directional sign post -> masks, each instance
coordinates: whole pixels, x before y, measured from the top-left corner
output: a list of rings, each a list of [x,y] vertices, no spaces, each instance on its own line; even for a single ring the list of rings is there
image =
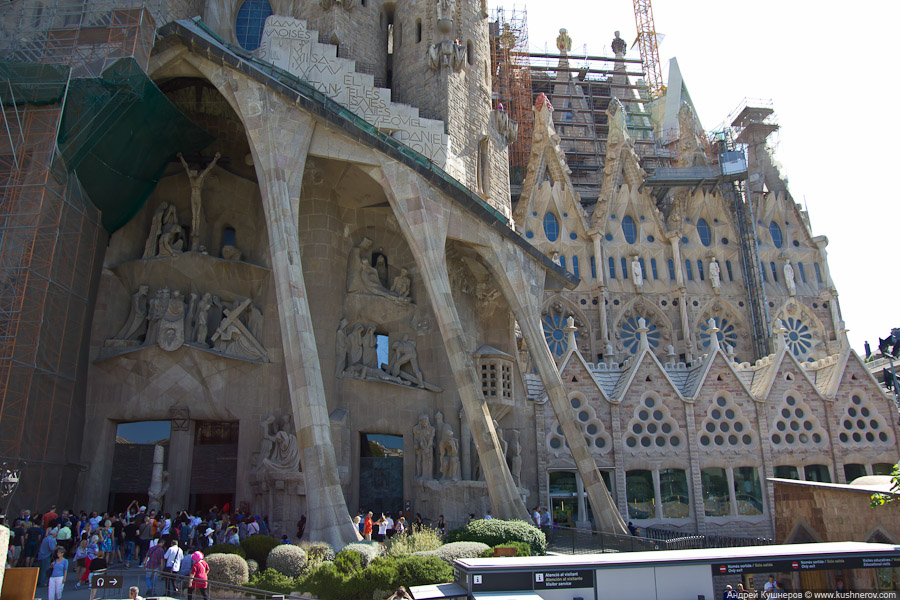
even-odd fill
[[[122,588],[123,586],[122,577],[117,575],[93,574],[91,577],[91,585],[93,589],[102,588]]]

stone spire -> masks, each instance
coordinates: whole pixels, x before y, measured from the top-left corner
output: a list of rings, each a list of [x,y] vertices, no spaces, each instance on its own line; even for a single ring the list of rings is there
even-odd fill
[[[566,319],[566,325],[564,329],[565,333],[566,333],[567,345],[568,348],[578,352],[575,334],[577,329],[574,323],[574,317],[570,316]]]
[[[646,321],[643,317],[638,319],[638,326],[636,332],[639,338],[639,348],[642,350],[650,350],[649,340],[647,335],[649,331]]]

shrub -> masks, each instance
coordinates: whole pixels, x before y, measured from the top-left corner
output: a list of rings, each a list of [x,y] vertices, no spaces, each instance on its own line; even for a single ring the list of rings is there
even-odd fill
[[[335,559],[334,564],[338,571],[343,574],[351,574],[357,571],[361,570],[365,567],[363,554],[355,551],[345,549],[338,553]]]
[[[474,558],[482,556],[484,552],[490,550],[490,547],[485,544],[478,542],[464,542],[452,542],[444,545],[434,550],[416,553],[417,556],[434,556],[439,558],[452,565],[454,560],[462,558]]]
[[[242,547],[224,543],[222,544],[216,544],[209,547],[207,551],[204,552],[205,555],[214,554],[235,554],[244,558],[246,558],[246,553]]]
[[[249,587],[281,594],[288,594],[294,590],[296,586],[293,579],[283,574],[272,568],[268,568],[249,580],[247,586]]]
[[[303,549],[298,546],[286,544],[280,544],[271,550],[267,558],[267,570],[273,569],[292,579],[301,575],[306,564],[307,560],[306,554]]]
[[[397,582],[405,586],[412,586],[441,583],[450,583],[453,579],[452,567],[445,561],[435,556],[408,556],[396,560]]]
[[[500,548],[511,548],[516,550],[515,556],[519,557],[530,556],[530,546],[526,543],[522,542],[508,541],[488,549],[480,556],[485,557],[494,557],[494,550]]]
[[[256,560],[251,559],[247,559],[248,571],[251,581],[259,571],[259,565]]]
[[[395,535],[388,540],[386,551],[388,555],[395,557],[409,555],[422,551],[437,550],[443,543],[438,529],[423,527],[418,529],[409,531],[399,535]]]
[[[242,557],[235,554],[223,554],[210,554],[205,557],[206,561],[210,568],[208,576],[210,581],[224,583],[232,585],[244,585],[249,579],[249,572],[247,563]]]
[[[267,569],[267,558],[271,550],[280,544],[274,537],[261,535],[258,534],[246,537],[241,543],[241,547],[245,552],[244,557],[251,559],[256,560],[261,570]]]
[[[359,553],[363,558],[362,567],[367,566],[369,562],[381,554],[384,550],[383,546],[377,542],[356,542],[346,545],[341,552],[341,553],[349,551]]]
[[[545,555],[547,543],[545,534],[533,525],[524,521],[508,521],[497,519],[488,520],[474,520],[460,530],[454,531],[454,538],[459,541],[472,541],[484,543],[490,546],[502,544],[509,541],[528,543],[532,555]]]
[[[333,548],[330,544],[323,542],[317,542],[303,541],[298,545],[306,552],[308,561],[318,561],[322,562],[327,561],[334,561],[335,557],[335,552]]]
[[[297,584],[301,591],[309,593],[318,598],[325,600],[339,600],[342,596],[342,591],[344,587],[345,577],[338,568],[335,563],[324,563],[321,567],[312,572]]]

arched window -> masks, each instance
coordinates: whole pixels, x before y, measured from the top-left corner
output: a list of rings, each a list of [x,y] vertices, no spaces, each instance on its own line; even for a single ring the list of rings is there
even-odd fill
[[[817,282],[819,285],[823,284],[823,279],[819,263],[814,263],[814,268],[816,276]]]
[[[259,47],[261,40],[266,18],[274,13],[268,0],[245,0],[238,11],[235,23],[235,32],[237,41],[245,50],[252,51]]]
[[[564,269],[566,269],[566,258],[564,255],[560,255],[559,258],[559,262],[560,266]]]
[[[637,231],[635,223],[631,216],[625,216],[622,220],[622,229],[627,243],[631,244],[635,243],[637,236]]]
[[[614,258],[610,257],[608,259],[608,263],[609,275],[610,279],[615,279],[616,275],[615,274],[615,263]]]
[[[655,258],[651,258],[651,267],[652,275],[654,280],[658,280],[657,263]]]
[[[422,23],[421,19],[417,19],[416,24],[416,37],[417,43],[421,43],[422,39]]]
[[[668,271],[670,280],[674,281],[676,278],[674,263],[674,260],[670,258],[670,259],[667,260],[668,267]]]
[[[593,279],[597,279],[596,265],[596,261],[594,256],[591,256],[590,258],[591,274]]]
[[[234,228],[228,226],[223,229],[220,251],[226,246],[236,247],[236,233]]]
[[[705,280],[704,267],[702,259],[698,259],[697,262],[697,267],[699,279],[702,281]]]
[[[620,261],[623,279],[628,279],[628,262],[625,257],[621,257]]]
[[[648,279],[647,272],[645,265],[645,262],[643,258],[639,258],[639,262],[641,269],[641,274],[643,279]]]
[[[690,281],[694,280],[693,279],[693,274],[691,261],[689,259],[685,259],[686,273],[687,279]]]
[[[708,224],[704,218],[700,218],[697,223],[697,231],[702,245],[708,247],[711,243],[711,230]]]
[[[773,261],[774,262],[770,262],[770,266],[773,278],[773,281],[777,283],[778,282],[777,269],[776,263]]]
[[[760,261],[760,268],[762,276],[764,282],[767,282],[767,278],[766,269],[762,261]]]
[[[783,242],[783,238],[782,231],[778,224],[774,221],[771,221],[769,227],[770,234],[773,242],[776,248],[782,248]]]
[[[467,63],[471,66],[474,62],[474,50],[473,43],[469,39],[466,45]]]
[[[554,242],[559,238],[559,223],[557,218],[553,212],[549,212],[545,214],[543,221],[544,231],[546,236],[549,241]]]
[[[798,263],[800,275],[802,283],[806,283],[806,279],[804,266],[802,262]]]
[[[578,256],[573,255],[572,260],[572,264],[573,272],[576,277],[580,277],[579,262]]]
[[[729,280],[730,281],[734,281],[733,271],[732,269],[732,265],[730,261],[726,261],[726,269],[728,274]]]

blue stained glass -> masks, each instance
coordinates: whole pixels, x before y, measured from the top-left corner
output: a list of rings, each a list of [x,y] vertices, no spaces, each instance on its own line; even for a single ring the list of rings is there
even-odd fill
[[[805,271],[803,263],[798,263],[802,283],[806,283],[806,280]]]
[[[789,348],[796,357],[800,357],[808,352],[812,345],[812,334],[807,326],[803,324],[801,320],[790,317],[782,322],[787,331],[787,344]]]
[[[772,270],[773,281],[777,283],[778,282],[777,269],[775,262],[771,262],[770,264],[771,272]]]
[[[674,281],[676,278],[674,263],[674,259],[669,259],[667,260],[669,276],[670,280]]]
[[[769,229],[772,239],[773,243],[776,248],[782,248],[783,242],[783,238],[782,231],[778,224],[773,221],[769,224]]]
[[[635,243],[637,236],[637,231],[635,223],[633,219],[629,214],[622,219],[622,229],[627,243],[631,244]]]
[[[613,236],[611,233],[607,233],[604,238],[608,241],[612,241],[613,240]]]
[[[699,278],[701,281],[705,280],[704,267],[702,260],[698,259],[697,262],[697,267]]]
[[[565,256],[561,255],[559,256],[560,266],[563,267],[565,270],[566,266],[566,260]]]
[[[553,213],[549,212],[544,217],[543,221],[544,231],[546,236],[549,241],[554,242],[558,239],[559,233],[559,223],[557,218]]]
[[[694,280],[693,279],[693,273],[691,261],[689,259],[685,259],[686,272],[687,278],[690,281]]]
[[[814,263],[814,268],[818,284],[822,284],[823,280],[821,272],[819,263]]]
[[[730,261],[726,261],[726,269],[728,274],[729,280],[730,281],[734,281],[733,273],[732,269],[732,265]]]
[[[654,280],[658,280],[657,263],[655,258],[651,258],[651,267],[652,275]]]
[[[713,317],[717,327],[720,331],[716,334],[720,343],[726,343],[732,347],[736,346],[738,339],[738,335],[736,327],[725,318]],[[708,348],[710,344],[711,333],[709,332],[709,328],[706,321],[703,321],[700,327],[700,338],[704,348]]]
[[[760,266],[762,277],[764,282],[767,281],[767,277],[766,270],[764,265],[761,260],[760,262]]]
[[[575,240],[577,239],[577,235],[575,232],[571,232],[569,237],[571,238],[569,239]]]
[[[579,261],[577,256],[573,256],[572,259],[572,264],[573,272],[576,277],[580,277],[579,265]]]
[[[623,279],[628,279],[628,263],[625,257],[621,257],[620,261]]]
[[[565,318],[559,314],[554,314],[546,316],[541,320],[545,335],[545,339],[551,352],[560,357],[567,350],[567,337],[564,330],[565,324]],[[578,338],[579,334],[576,332],[574,337]]]
[[[591,270],[591,274],[593,279],[596,279],[597,275],[596,266],[596,261],[594,256],[591,256],[590,259]]]
[[[643,258],[639,258],[639,263],[641,268],[641,272],[642,278],[646,280],[647,278],[647,271],[645,265],[644,259]]]
[[[271,6],[267,0],[245,0],[238,11],[235,23],[235,34],[238,42],[245,50],[254,51],[259,47],[261,40],[266,18],[273,14]]]
[[[614,260],[611,256],[608,260],[609,275],[610,279],[615,279],[616,275],[615,274],[615,262]]]
[[[527,231],[526,234],[526,238],[530,239],[534,237],[534,235],[532,231]]]
[[[710,246],[711,242],[711,230],[708,224],[702,217],[697,223],[697,229],[700,239],[701,243],[705,246]]]
[[[622,324],[619,335],[626,350],[632,354],[636,353],[640,343],[638,332],[637,334],[639,316],[627,318]],[[646,319],[646,325],[648,329],[647,336],[650,347],[654,348],[659,347],[660,333],[656,326]]]

